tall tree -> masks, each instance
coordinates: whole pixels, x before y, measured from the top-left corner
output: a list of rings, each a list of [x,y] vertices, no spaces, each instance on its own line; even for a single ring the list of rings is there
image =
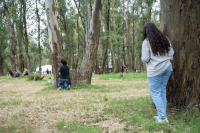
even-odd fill
[[[160,3],[161,11],[160,15],[161,29],[170,40],[175,52],[173,61],[172,66],[173,64],[173,71],[168,83],[167,88],[167,97],[168,101],[173,103],[178,106],[186,106],[190,104],[198,104],[199,106],[200,100],[200,43],[199,33],[200,27],[200,1],[194,1],[170,0],[172,1],[161,0]]]
[[[12,67],[12,69],[17,69],[17,62],[16,49],[16,45],[14,39],[14,30],[12,26],[11,21],[9,14],[9,11],[7,6],[5,0],[3,1],[4,7],[4,9],[8,24],[7,25],[9,33],[10,49],[9,47],[10,51],[10,56],[9,56],[11,61]]]
[[[103,60],[102,60],[100,73],[103,74],[107,58],[108,58],[107,51],[108,53],[109,39],[110,38],[109,35],[110,30],[109,32],[110,24],[109,26],[110,18],[110,2],[111,1],[107,0],[106,11],[105,15],[106,25],[106,44],[105,45],[103,44],[104,45],[103,50],[103,54],[102,52],[103,58]]]
[[[99,42],[100,29],[101,23],[101,19],[103,3],[103,0],[95,0],[93,8],[92,19],[91,17],[90,28],[89,35],[88,44],[86,48],[86,52],[84,56],[82,61],[81,66],[80,72],[83,77],[84,77],[85,81],[85,83],[90,84],[91,84],[92,71],[93,69],[94,63],[96,59],[98,46]]]
[[[39,54],[39,73],[41,78],[42,69],[41,68],[41,62],[42,58],[41,53],[40,38],[40,22],[39,9],[37,5],[37,0],[36,1],[36,13],[38,24],[38,48],[39,52],[38,50]]]
[[[54,86],[57,87],[57,82],[59,77],[58,72],[58,70],[61,65],[60,61],[62,57],[63,58],[64,58],[63,51],[61,44],[59,27],[58,26],[57,15],[57,11],[56,4],[55,0],[45,0],[45,6],[47,19],[48,27],[49,42],[51,53],[52,65],[54,77]]]
[[[89,20],[88,7],[88,2],[89,1],[85,0],[85,11],[86,9],[85,18],[85,23],[86,27],[85,25],[86,29],[86,47],[88,43],[89,31]]]
[[[23,4],[21,3],[20,2],[20,6],[19,11],[20,9],[19,14],[19,19],[18,23],[19,21],[18,26],[18,39],[19,53],[19,60],[18,67],[21,72],[23,72],[24,68],[24,62],[23,49],[22,45],[23,41],[23,23],[22,19],[23,15],[22,8]]]
[[[30,76],[31,72],[31,62],[28,51],[30,50],[28,50],[29,44],[29,42],[27,28],[26,15],[27,11],[26,8],[27,4],[25,0],[21,0],[21,1],[23,5],[23,17],[24,31],[24,38],[25,48],[25,52],[27,64],[28,73]]]

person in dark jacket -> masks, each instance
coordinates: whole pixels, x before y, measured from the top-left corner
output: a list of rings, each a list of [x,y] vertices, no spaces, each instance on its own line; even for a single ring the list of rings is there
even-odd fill
[[[58,81],[58,90],[62,89],[61,88],[61,84],[64,83],[64,88],[67,90],[69,90],[68,86],[69,84],[69,67],[67,65],[67,61],[65,59],[61,59],[62,66],[60,68],[59,73],[60,77]]]

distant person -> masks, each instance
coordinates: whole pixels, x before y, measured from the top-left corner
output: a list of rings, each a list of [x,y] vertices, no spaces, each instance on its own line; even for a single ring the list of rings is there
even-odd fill
[[[51,74],[51,71],[49,71],[49,74]]]
[[[9,76],[9,72],[7,72],[7,76]]]
[[[49,72],[48,67],[46,73],[49,74]]]
[[[19,72],[16,70],[14,70],[14,77],[19,77]]]
[[[67,61],[65,59],[61,59],[62,66],[60,68],[59,73],[60,77],[58,81],[58,90],[62,89],[61,88],[61,83],[64,83],[64,87],[66,90],[70,90],[70,88],[68,88],[69,82],[69,67],[67,65]]]
[[[157,123],[169,123],[166,114],[167,101],[166,96],[166,86],[167,84],[172,71],[172,65],[170,61],[174,59],[173,58],[174,51],[172,47],[168,38],[160,31],[158,29],[153,23],[148,23],[144,26],[143,31],[143,37],[142,52],[142,56],[141,58],[142,62],[147,63],[147,73],[150,92],[151,96],[156,107],[158,116],[154,116],[154,119],[155,117]]]
[[[124,68],[122,64],[121,69],[122,74],[124,72]]]
[[[124,64],[124,73],[126,73],[126,66]]]

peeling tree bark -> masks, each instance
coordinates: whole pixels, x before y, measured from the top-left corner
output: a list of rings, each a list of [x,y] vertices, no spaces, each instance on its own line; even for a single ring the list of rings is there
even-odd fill
[[[165,1],[167,0],[160,0],[161,11],[160,16],[161,25],[160,29],[167,35],[173,47],[175,52],[173,62],[173,71],[168,83],[167,88],[167,98],[169,102],[171,102],[177,106],[186,106],[190,104],[199,104],[200,100],[200,42],[200,2],[196,0],[191,1],[175,0]]]
[[[59,77],[58,74],[58,70],[61,65],[60,60],[64,57],[60,39],[60,33],[58,25],[57,16],[57,11],[56,4],[55,0],[45,0],[45,6],[47,18],[48,28],[49,42],[51,53],[52,65],[54,77],[54,86],[57,87],[57,82]]]
[[[88,44],[86,48],[86,52],[83,58],[83,60],[81,64],[81,67],[80,72],[83,77],[85,83],[90,84],[91,84],[92,71],[94,63],[94,62],[96,59],[97,51],[99,42],[100,28],[101,24],[102,8],[103,4],[103,0],[95,0],[94,5],[92,16],[91,20],[90,27],[89,35]]]

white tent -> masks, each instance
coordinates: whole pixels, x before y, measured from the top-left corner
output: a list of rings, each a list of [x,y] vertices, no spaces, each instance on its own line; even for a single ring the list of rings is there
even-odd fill
[[[51,71],[52,74],[52,65],[44,65],[46,66],[41,66],[42,70],[42,74],[46,74],[47,72],[47,68],[50,72]],[[40,67],[36,68],[36,72],[39,72],[39,68]]]

